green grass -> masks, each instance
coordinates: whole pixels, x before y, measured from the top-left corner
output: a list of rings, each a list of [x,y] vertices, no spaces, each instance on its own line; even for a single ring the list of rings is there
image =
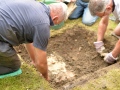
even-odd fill
[[[49,82],[47,82],[41,78],[40,77],[36,72],[35,70],[34,70],[30,67],[23,65],[22,69],[23,71],[23,73],[21,75],[14,77],[5,78],[0,80],[0,90],[52,90],[48,83]]]
[[[94,80],[90,81],[86,84],[80,87],[79,86],[74,88],[74,89],[71,90],[120,90],[120,77],[119,79],[120,75],[120,69],[113,69],[111,70],[104,76]]]
[[[22,74],[17,76],[11,77],[0,79],[0,90],[53,90],[48,82],[46,81],[42,78],[40,76],[38,72],[36,72],[36,69],[31,66],[27,64],[23,61],[22,62],[22,66],[21,68],[23,73]]]
[[[74,28],[73,27],[78,25],[79,26],[83,27],[88,30],[97,32],[98,27],[100,19],[100,17],[92,26],[88,26],[82,23],[81,22],[81,18],[74,20],[67,20],[62,28],[58,30],[55,30],[51,29],[51,37],[53,37],[57,35],[59,35],[63,33],[70,28]],[[108,34],[113,31],[113,29],[118,25],[116,23],[110,20],[109,19],[109,24],[107,28],[107,34]]]

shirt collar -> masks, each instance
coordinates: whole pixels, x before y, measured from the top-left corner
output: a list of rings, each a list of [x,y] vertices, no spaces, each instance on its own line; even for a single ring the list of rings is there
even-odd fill
[[[48,12],[47,13],[49,17],[50,22],[50,26],[53,26],[54,24],[52,19],[50,15],[50,8],[47,4]]]
[[[46,4],[39,2],[46,8],[45,11],[47,14],[49,18],[50,22],[50,26],[53,26],[54,24],[50,15],[50,7]]]

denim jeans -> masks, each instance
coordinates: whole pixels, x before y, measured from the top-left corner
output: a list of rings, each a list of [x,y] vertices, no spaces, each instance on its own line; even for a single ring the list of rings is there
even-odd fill
[[[76,3],[77,6],[73,12],[69,17],[69,19],[73,20],[71,19],[78,19],[76,18],[82,17],[82,23],[86,24],[87,25],[92,25],[92,24],[96,22],[94,21],[96,21],[98,17],[97,16],[93,16],[91,15],[88,7],[88,3],[84,2],[80,0],[77,0]]]

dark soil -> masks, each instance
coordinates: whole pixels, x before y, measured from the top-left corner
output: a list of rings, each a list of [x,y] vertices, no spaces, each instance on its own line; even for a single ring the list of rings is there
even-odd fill
[[[98,70],[108,66],[103,60],[103,58],[98,54],[97,54],[93,44],[94,41],[96,41],[96,33],[95,33],[91,31],[87,30],[84,28],[77,26],[75,26],[75,27],[68,30],[67,29],[65,33],[55,37],[51,38],[50,39],[48,46],[47,53],[48,51],[48,59],[49,71],[49,75],[51,79],[51,84],[57,88],[59,88],[68,83],[74,81],[82,76],[86,74],[92,73]],[[20,47],[16,47],[16,48],[18,52],[23,58],[27,63],[30,63],[30,59],[23,45],[18,46]],[[113,43],[111,44],[109,40],[105,40],[105,47],[107,47],[107,51],[111,51],[115,43]]]

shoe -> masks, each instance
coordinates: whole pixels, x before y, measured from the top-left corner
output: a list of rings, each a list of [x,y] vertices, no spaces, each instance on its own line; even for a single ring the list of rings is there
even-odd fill
[[[2,75],[0,75],[0,79],[3,78],[15,76],[20,75],[22,72],[22,70],[20,69],[16,71],[8,74]]]

